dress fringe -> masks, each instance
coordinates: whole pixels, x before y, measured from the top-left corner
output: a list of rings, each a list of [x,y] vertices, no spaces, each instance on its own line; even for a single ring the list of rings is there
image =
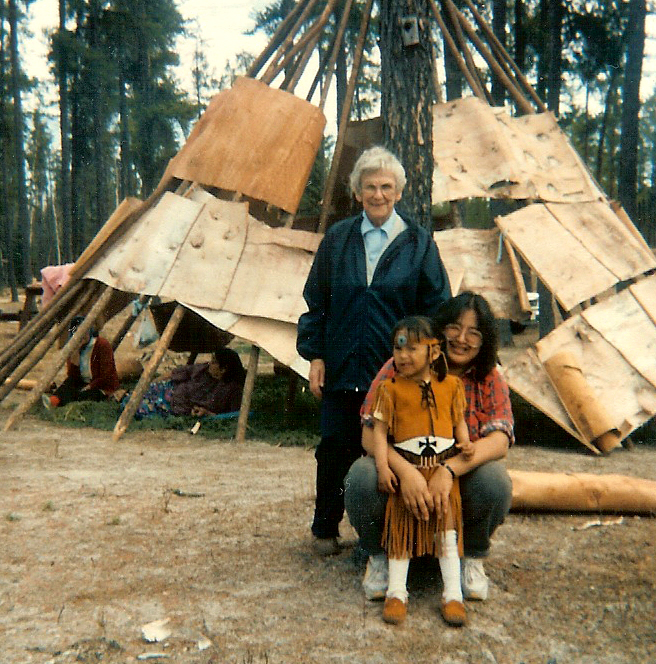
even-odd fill
[[[382,545],[389,558],[396,559],[412,558],[427,555],[438,557],[442,552],[442,539],[447,527],[441,515],[431,511],[429,521],[418,520],[406,507],[398,488],[396,493],[388,496],[385,518],[385,523],[382,538]],[[455,478],[450,494],[450,505],[457,537],[459,557],[463,557],[462,518],[461,498],[458,478]],[[428,481],[437,468],[428,468],[418,467],[418,469]]]

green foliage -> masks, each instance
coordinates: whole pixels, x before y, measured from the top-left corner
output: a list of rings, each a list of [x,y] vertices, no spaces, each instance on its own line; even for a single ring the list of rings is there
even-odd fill
[[[253,393],[246,437],[284,446],[315,446],[319,436],[319,403],[305,387],[297,388],[292,407],[286,410],[286,404],[289,381],[287,374],[258,375]],[[102,402],[74,402],[54,410],[47,410],[40,405],[34,407],[34,414],[57,424],[74,428],[89,427],[107,431],[112,431],[120,415],[118,403],[112,401]],[[159,431],[166,430],[189,431],[199,419],[194,417],[169,416],[165,418],[153,417],[131,422],[127,431]],[[196,436],[208,439],[218,439],[232,438],[236,435],[237,419],[220,419],[205,417],[200,419],[201,428]],[[305,381],[299,381],[305,386]]]
[[[313,165],[307,184],[300,202],[298,215],[305,215],[310,216],[319,214],[324,191],[325,183],[329,172],[332,153],[334,142],[332,137],[324,136]]]
[[[240,52],[235,55],[233,60],[228,60],[225,64],[224,70],[218,82],[218,89],[223,90],[231,87],[237,77],[245,75],[255,58],[252,54],[245,52]]]

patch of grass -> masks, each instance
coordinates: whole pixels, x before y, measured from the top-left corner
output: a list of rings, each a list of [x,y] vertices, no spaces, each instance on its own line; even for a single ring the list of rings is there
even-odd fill
[[[299,379],[292,399],[288,404],[289,377],[283,373],[257,376],[252,398],[246,438],[263,440],[276,445],[310,447],[317,444],[319,437],[319,403],[305,386],[306,382]],[[120,414],[118,404],[113,401],[101,402],[75,402],[53,410],[47,410],[39,405],[32,410],[34,415],[68,427],[90,427],[107,431],[113,430]],[[171,416],[166,418],[152,417],[137,421],[133,419],[127,431],[153,431],[170,430],[189,431],[199,418]],[[236,436],[237,419],[217,419],[200,417],[201,427],[197,436],[208,439],[228,439]],[[133,385],[125,388],[133,389]]]
[[[46,512],[53,511],[56,509],[53,502],[51,501],[47,501],[44,505],[42,509]]]
[[[17,513],[11,512],[6,515],[5,519],[9,522],[16,522],[21,520],[21,516]]]

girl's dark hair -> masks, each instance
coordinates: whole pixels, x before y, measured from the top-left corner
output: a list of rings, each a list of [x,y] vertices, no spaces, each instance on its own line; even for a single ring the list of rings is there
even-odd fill
[[[478,382],[483,381],[497,363],[498,343],[498,337],[495,317],[486,299],[482,296],[471,291],[464,291],[443,304],[433,318],[433,325],[435,330],[442,334],[444,329],[447,324],[457,323],[463,312],[470,310],[476,314],[478,328],[482,336],[482,344],[477,355],[472,363],[474,379]]]
[[[400,329],[405,329],[410,337],[419,342],[423,338],[430,339],[434,337],[433,326],[431,319],[424,316],[409,316],[400,320],[395,326],[392,332],[392,342],[393,344]]]
[[[237,352],[229,348],[224,347],[217,350],[213,353],[213,359],[225,370],[222,379],[225,382],[236,382],[243,385],[246,374]]]

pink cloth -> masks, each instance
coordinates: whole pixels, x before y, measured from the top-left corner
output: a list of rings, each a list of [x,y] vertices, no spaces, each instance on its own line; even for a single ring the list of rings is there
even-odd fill
[[[68,281],[71,269],[75,263],[68,263],[63,265],[51,266],[47,266],[40,270],[43,291],[42,296],[42,309],[46,307],[49,302],[54,296],[57,291]]]

